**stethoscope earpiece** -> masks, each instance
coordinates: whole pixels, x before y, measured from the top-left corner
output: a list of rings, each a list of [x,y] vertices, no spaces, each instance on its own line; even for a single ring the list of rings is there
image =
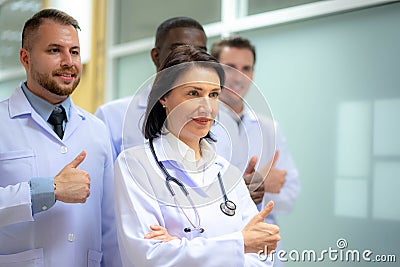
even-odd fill
[[[196,230],[200,233],[203,233],[205,231],[204,228],[193,228],[193,230]],[[184,232],[189,233],[192,231],[192,229],[188,227],[186,227],[185,229],[184,227]]]

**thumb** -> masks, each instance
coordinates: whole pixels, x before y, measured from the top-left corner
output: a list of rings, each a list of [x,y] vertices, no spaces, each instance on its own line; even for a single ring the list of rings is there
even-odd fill
[[[271,167],[274,167],[279,157],[280,152],[278,151],[280,150],[276,150],[273,158],[272,161]]]
[[[262,174],[265,178],[266,177],[271,169],[274,168],[277,161],[279,157],[279,150],[276,150],[272,159],[265,164],[260,170],[261,176]]]
[[[272,211],[274,207],[274,203],[271,199],[271,201],[269,201],[265,207],[259,212],[259,215],[263,218],[263,222],[264,220]]]
[[[77,168],[83,161],[86,157],[86,151],[83,150],[75,159],[70,162],[67,166],[71,168]]]
[[[261,168],[260,173],[265,177],[266,177],[271,169],[275,167],[276,162],[278,161],[279,155],[279,150],[275,150],[274,157],[266,164]]]
[[[253,173],[255,170],[255,165],[256,165],[258,160],[257,156],[253,156],[249,161],[245,171],[244,175]]]
[[[273,201],[269,201],[265,207],[256,215],[253,217],[249,223],[250,224],[255,224],[259,222],[264,222],[264,220],[272,211],[274,206],[274,202]]]

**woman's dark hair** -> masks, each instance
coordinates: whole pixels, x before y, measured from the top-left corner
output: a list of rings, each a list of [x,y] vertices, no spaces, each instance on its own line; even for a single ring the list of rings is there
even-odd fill
[[[215,70],[219,76],[221,89],[223,87],[225,80],[225,74],[223,69],[216,59],[204,50],[191,45],[181,45],[172,49],[160,67],[156,76],[148,99],[144,122],[143,125],[143,133],[146,139],[155,138],[160,136],[162,127],[167,117],[166,112],[159,100],[169,93],[173,89],[178,78],[194,67],[206,68]],[[204,138],[214,141],[209,132]]]

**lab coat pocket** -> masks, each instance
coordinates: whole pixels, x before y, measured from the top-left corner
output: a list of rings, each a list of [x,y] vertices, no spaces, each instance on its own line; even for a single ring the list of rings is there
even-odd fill
[[[89,250],[88,253],[88,267],[99,267],[101,262],[102,256],[103,254],[100,252],[93,250]]]
[[[0,171],[2,178],[0,182],[0,186],[4,187],[11,184],[15,184],[21,182],[27,181],[36,176],[35,160],[35,156],[33,150],[13,150],[15,151],[0,152]]]
[[[14,254],[4,255],[0,255],[0,267],[42,267],[44,266],[43,259],[43,250],[44,249],[40,248],[38,249],[28,250],[26,251]]]

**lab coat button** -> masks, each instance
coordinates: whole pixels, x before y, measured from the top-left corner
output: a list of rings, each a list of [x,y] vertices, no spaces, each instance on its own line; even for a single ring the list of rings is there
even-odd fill
[[[60,151],[62,154],[63,154],[67,153],[68,149],[66,146],[61,146]]]
[[[68,241],[70,242],[74,242],[75,238],[74,234],[70,233],[69,235],[68,233]]]

